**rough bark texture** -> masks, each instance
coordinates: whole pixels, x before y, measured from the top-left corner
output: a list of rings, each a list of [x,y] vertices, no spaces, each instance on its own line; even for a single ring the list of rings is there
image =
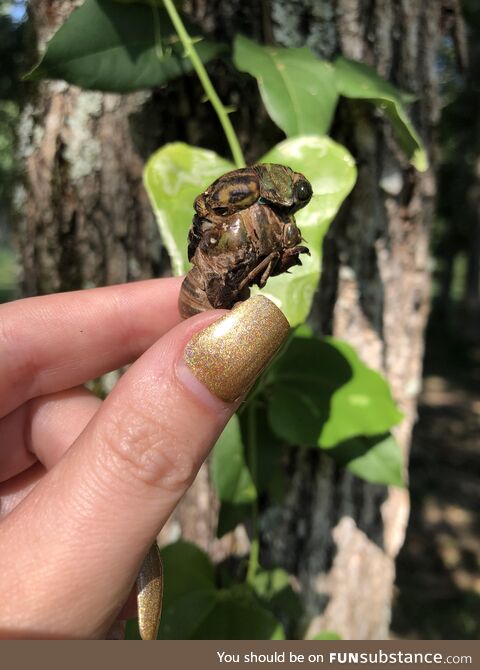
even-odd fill
[[[351,342],[370,365],[385,374],[405,418],[395,433],[407,460],[410,436],[416,413],[416,398],[420,387],[424,329],[428,307],[428,229],[433,211],[434,180],[431,172],[420,175],[407,166],[393,139],[389,126],[373,118],[370,111],[357,105],[352,129],[345,122],[338,129],[339,136],[353,152],[358,164],[358,180],[352,196],[332,229],[325,247],[325,273],[317,305],[321,327]],[[339,505],[332,508],[331,522],[336,550],[331,571],[322,589],[330,596],[326,608],[317,621],[317,627],[337,630],[346,638],[387,638],[394,576],[394,560],[403,542],[409,507],[407,492],[354,483],[350,475],[342,474],[338,485],[344,492]],[[428,148],[432,147],[431,128],[438,117],[437,88],[435,61],[440,35],[441,4],[437,2],[374,2],[363,4],[350,0],[343,0],[338,4],[337,17],[338,38],[343,55],[370,63],[384,76],[400,87],[419,95],[419,102],[411,112]],[[309,572],[328,570],[328,564],[315,565],[315,558],[310,558]],[[324,470],[319,476],[332,480]],[[313,615],[314,597],[310,599]]]
[[[406,419],[395,433],[406,457],[416,410],[416,397],[420,386],[424,328],[428,309],[428,229],[432,214],[434,190],[433,173],[420,175],[409,167],[394,140],[391,129],[366,106],[356,104],[341,108],[335,127],[335,136],[346,144],[357,160],[359,173],[357,185],[330,232],[324,247],[324,274],[312,319],[318,330],[344,338],[353,344],[366,362],[386,375]],[[307,609],[307,619],[314,617],[308,634],[314,634],[325,628],[339,632],[344,638],[387,638],[394,578],[394,560],[402,544],[409,511],[408,493],[365,484],[345,472],[338,472],[326,458],[298,453],[290,493],[284,505],[263,519],[263,562],[280,565],[299,577]],[[442,5],[436,1],[412,2],[341,0],[337,2],[305,0],[270,0],[270,12],[261,14],[259,2],[253,31],[247,17],[252,16],[253,6],[244,2],[192,3],[198,17],[215,32],[232,37],[239,28],[284,46],[307,45],[327,59],[340,50],[345,56],[369,63],[395,84],[420,96],[412,115],[428,147],[432,147],[432,128],[438,117],[438,86],[435,60],[441,34]]]
[[[24,165],[24,187],[17,189],[16,204],[22,215],[19,220],[17,235],[21,254],[23,292],[28,295],[81,288],[147,277],[158,272],[161,246],[148,203],[141,185],[142,162],[132,141],[129,117],[144,103],[145,95],[118,96],[84,91],[60,82],[50,82],[39,85],[23,112],[19,132],[19,153]],[[74,3],[36,0],[29,7],[38,38],[40,48],[71,10]]]
[[[170,139],[183,139],[227,153],[208,106],[198,104],[198,86],[190,79],[149,95],[118,96],[89,93],[61,84],[43,83],[23,115],[21,145],[26,168],[25,188],[18,192],[23,214],[18,229],[24,274],[24,293],[31,294],[130,280],[162,273],[166,267],[152,216],[140,183],[142,161],[153,148]],[[423,332],[428,309],[428,228],[432,213],[434,179],[431,172],[421,175],[410,168],[396,143],[390,128],[368,105],[341,104],[333,134],[351,150],[358,164],[358,182],[325,241],[323,277],[311,319],[318,331],[342,337],[354,345],[365,362],[384,373],[406,418],[395,433],[407,458],[421,375]],[[262,519],[262,563],[281,565],[297,576],[304,595],[311,635],[325,628],[336,631],[344,638],[382,639],[388,636],[394,576],[394,560],[403,542],[409,507],[407,492],[365,484],[348,473],[337,470],[325,456],[301,452],[294,457],[290,490],[284,505],[271,509]],[[442,3],[432,0],[263,0],[190,0],[186,5],[191,17],[215,37],[229,41],[239,30],[260,40],[287,46],[307,45],[326,58],[339,52],[372,65],[391,82],[419,96],[411,113],[428,147],[432,144],[432,127],[438,116],[438,87],[435,59],[441,34]],[[215,68],[223,100],[240,106],[233,118],[249,159],[253,159],[281,136],[261,111],[255,85],[245,77],[238,82],[222,65]],[[220,544],[214,541],[215,513],[204,470],[170,528],[169,540],[181,531],[219,556],[245,548],[245,535],[240,531]],[[66,15],[68,2],[37,0],[31,3],[41,42]],[[150,132],[141,138],[135,131],[139,121]]]

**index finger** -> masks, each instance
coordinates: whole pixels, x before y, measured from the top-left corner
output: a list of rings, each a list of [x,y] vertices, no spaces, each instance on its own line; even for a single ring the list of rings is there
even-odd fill
[[[24,299],[0,305],[0,416],[4,416],[30,398],[75,386],[128,363],[135,359],[150,347],[159,337],[181,321],[177,305],[182,278],[167,278],[136,282],[122,285]]]

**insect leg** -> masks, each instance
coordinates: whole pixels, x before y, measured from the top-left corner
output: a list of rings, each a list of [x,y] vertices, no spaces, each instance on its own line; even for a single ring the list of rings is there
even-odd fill
[[[276,263],[278,262],[278,258],[274,258],[276,259],[272,259],[263,273],[259,281],[258,280],[258,285],[261,289],[265,286],[267,281],[271,274],[273,268]]]
[[[275,268],[274,276],[288,271],[292,267],[296,265],[302,265],[299,255],[303,253],[310,255],[310,252],[307,247],[297,246],[298,247],[291,248],[284,251],[280,260],[280,261]]]
[[[271,252],[268,256],[259,263],[242,281],[239,286],[239,292],[246,286],[251,285],[259,274],[263,273],[258,286],[263,287],[271,273],[273,267],[280,257],[279,252]]]

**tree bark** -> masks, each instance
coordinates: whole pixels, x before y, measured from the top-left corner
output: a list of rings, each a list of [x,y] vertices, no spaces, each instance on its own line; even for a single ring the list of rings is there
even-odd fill
[[[201,104],[198,85],[190,79],[157,92],[124,96],[86,92],[58,82],[41,83],[22,115],[20,148],[25,166],[25,182],[16,195],[21,208],[17,236],[22,261],[24,294],[35,294],[126,281],[165,273],[169,269],[141,183],[142,163],[154,148],[173,138],[212,147],[226,155],[226,148],[211,111]],[[407,458],[421,375],[424,330],[428,309],[428,230],[432,215],[435,182],[432,170],[420,175],[408,165],[387,122],[367,104],[341,104],[334,126],[334,136],[348,147],[357,161],[358,182],[325,240],[323,274],[311,319],[317,331],[341,337],[355,346],[363,360],[386,376],[405,418],[395,433]],[[262,517],[262,564],[280,565],[296,576],[304,597],[310,636],[324,629],[334,630],[344,638],[388,638],[395,570],[393,565],[404,538],[409,509],[407,491],[369,485],[338,469],[325,456],[297,451],[290,490],[285,502]],[[433,145],[432,129],[438,118],[438,85],[435,61],[442,30],[442,4],[434,0],[262,0],[191,0],[184,5],[192,18],[214,37],[229,41],[239,30],[261,41],[286,46],[309,46],[322,57],[332,58],[338,52],[374,66],[386,79],[419,96],[412,109],[413,119],[429,150]],[[248,158],[253,160],[281,136],[261,111],[255,83],[233,77],[221,66],[213,66],[222,98],[240,109],[233,117]],[[169,529],[171,538],[176,531],[208,548],[218,557],[231,551],[235,542],[245,547],[244,532],[220,543],[214,540],[215,511],[204,470]],[[71,2],[34,0],[30,6],[41,43],[69,13]],[[138,127],[149,127],[148,136],[138,134]]]
[[[59,81],[42,83],[31,91],[32,97],[23,110],[19,131],[19,154],[24,166],[24,184],[17,189],[16,204],[21,213],[18,220],[17,236],[21,260],[23,294],[30,295],[110,284],[148,277],[158,273],[161,247],[157,230],[141,183],[142,161],[133,143],[129,118],[143,105],[145,94],[122,96],[83,91]],[[71,2],[33,0],[29,7],[31,20],[36,32],[40,48],[72,10]]]

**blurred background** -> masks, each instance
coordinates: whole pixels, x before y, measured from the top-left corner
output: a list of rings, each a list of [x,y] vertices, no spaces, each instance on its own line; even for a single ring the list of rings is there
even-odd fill
[[[366,563],[377,564],[387,595],[393,578],[389,567],[397,554],[391,619],[379,616],[366,631],[353,621],[346,624],[334,606],[328,610],[322,625],[352,637],[382,637],[387,629],[396,638],[478,639],[480,630],[480,7],[477,1],[315,2],[310,0],[259,2],[190,2],[180,3],[193,22],[218,40],[229,42],[237,29],[262,43],[309,47],[326,59],[339,52],[374,66],[387,80],[412,93],[411,116],[427,147],[432,167],[421,177],[402,161],[388,127],[375,111],[343,102],[338,108],[330,134],[349,148],[359,168],[359,179],[324,243],[324,270],[312,320],[322,333],[333,333],[352,342],[369,364],[384,372],[407,419],[397,437],[409,459],[410,517],[406,498],[333,472],[318,460],[319,481],[372,544],[383,549],[383,558],[346,536],[336,544],[360,553],[366,582],[374,583]],[[59,81],[35,83],[21,81],[47,40],[76,4],[49,0],[0,0],[0,300],[169,274],[168,261],[141,183],[141,169],[150,152],[170,140],[183,140],[227,154],[225,142],[192,74],[151,90],[122,95],[83,91]],[[253,80],[240,79],[226,63],[213,61],[208,68],[224,102],[237,107],[231,118],[249,160],[283,137],[262,108]],[[298,541],[288,569],[298,574],[313,570],[329,576],[330,603],[346,600],[330,571],[334,554],[332,539],[322,552]],[[185,536],[212,532],[194,526],[187,498],[185,512],[178,517]],[[330,509],[318,523],[335,529],[341,514]],[[311,505],[299,493],[290,510]],[[296,466],[296,474],[311,468],[311,461]],[[369,590],[355,594],[357,600],[369,601]],[[375,603],[364,602],[365,611],[375,610]],[[390,531],[379,541],[379,527]],[[290,533],[287,522],[277,532]],[[292,485],[305,491],[296,479]]]

